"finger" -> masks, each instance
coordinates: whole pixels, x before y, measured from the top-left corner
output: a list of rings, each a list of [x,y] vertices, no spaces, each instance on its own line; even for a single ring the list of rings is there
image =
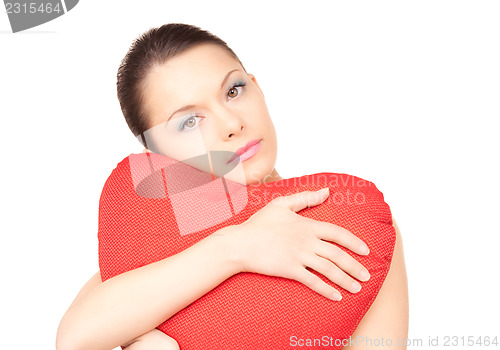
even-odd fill
[[[286,196],[279,197],[274,200],[276,204],[281,205],[290,209],[296,212],[308,207],[314,206],[319,204],[325,201],[329,194],[329,188],[327,187],[317,191],[304,191],[293,194]]]
[[[300,268],[299,271],[300,271],[294,279],[302,283],[307,287],[327,298],[333,300],[338,301],[342,299],[340,292],[326,283],[320,278],[311,272],[304,268]]]
[[[311,255],[309,259],[305,262],[307,266],[328,278],[331,281],[336,284],[340,287],[352,293],[356,293],[361,290],[361,286],[359,283],[349,276],[337,266],[335,264],[328,260],[316,255]]]
[[[317,237],[323,240],[334,242],[360,255],[369,255],[369,249],[367,245],[359,238],[355,235],[349,231],[337,225],[304,217],[306,219],[310,221],[313,226],[313,231]]]
[[[364,266],[351,256],[344,251],[338,247],[328,242],[323,241],[319,241],[314,251],[317,255],[323,258],[328,260],[333,263],[341,270],[355,278],[361,281],[365,281],[369,280],[370,276],[369,272]]]

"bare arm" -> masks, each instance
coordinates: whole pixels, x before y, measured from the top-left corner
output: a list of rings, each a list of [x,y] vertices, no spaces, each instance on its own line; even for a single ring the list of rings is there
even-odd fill
[[[128,350],[150,349],[161,350],[178,350],[179,346],[175,340],[160,331],[156,329],[150,331],[121,345]],[[71,309],[73,305],[80,302],[95,288],[102,283],[100,271],[97,271],[84,285],[76,296],[69,309]],[[62,348],[62,347],[59,343],[55,345],[57,349]],[[59,337],[56,338],[60,341]]]
[[[168,258],[119,275],[99,284],[100,277],[99,272],[84,286],[64,316],[58,330],[57,349],[112,349],[153,329],[171,316],[208,292],[229,277],[238,272],[237,266],[231,259],[232,254],[225,252],[229,247],[223,233],[208,237],[180,253]]]
[[[157,329],[153,329],[147,333],[133,340],[126,344],[122,345],[124,348],[124,350],[179,350],[180,348],[177,342],[172,338],[167,335],[161,331]]]
[[[381,344],[375,348],[391,349],[406,349],[406,345],[401,343],[406,341],[408,334],[409,313],[408,286],[401,234],[395,222],[393,223],[396,230],[396,241],[391,264],[388,274],[373,304],[365,315],[352,336],[352,344],[343,348],[345,350],[354,350],[373,349],[377,340]]]

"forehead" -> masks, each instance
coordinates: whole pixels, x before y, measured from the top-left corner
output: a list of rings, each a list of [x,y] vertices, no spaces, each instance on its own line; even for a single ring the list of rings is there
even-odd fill
[[[173,108],[187,104],[195,103],[194,97],[209,91],[213,93],[213,89],[220,89],[220,85],[225,75],[230,71],[237,68],[242,69],[241,64],[223,48],[217,45],[211,44],[203,44],[191,48],[174,57],[170,58],[164,63],[153,66],[145,80],[143,86],[143,93],[144,101],[150,108],[154,109],[156,105],[160,103],[169,105]]]
[[[238,61],[234,58],[221,46],[213,44],[201,44],[186,50],[180,54],[169,59],[162,65],[158,65],[154,68],[163,68],[163,70],[168,72],[169,75],[193,73],[207,73],[212,70],[223,69],[229,66],[237,68],[241,67]]]

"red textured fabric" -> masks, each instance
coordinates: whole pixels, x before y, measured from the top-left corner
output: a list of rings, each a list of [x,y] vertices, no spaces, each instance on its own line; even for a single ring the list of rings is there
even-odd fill
[[[174,161],[164,156],[152,153],[130,154],[120,162],[106,181],[101,195],[99,209],[99,265],[103,281],[122,273],[176,254],[223,227],[242,223],[274,198],[306,190],[317,190],[328,186],[331,194],[323,204],[302,210],[298,214],[318,220],[330,222],[345,228],[361,238],[370,248],[369,256],[359,256],[341,247],[365,266],[371,274],[371,280],[361,283],[363,289],[354,295],[338,287],[344,299],[339,302],[331,301],[293,280],[250,273],[237,274],[157,327],[177,341],[182,349],[252,349],[282,349],[297,348],[298,340],[317,339],[317,346],[307,346],[308,349],[324,348],[335,349],[343,348],[339,340],[348,339],[376,297],[389,269],[395,242],[395,232],[389,207],[384,201],[383,195],[371,182],[345,174],[321,173],[256,185],[242,186],[228,180],[207,178],[207,174],[190,167],[176,167]],[[186,212],[191,213],[186,217],[180,217]],[[320,275],[322,279],[333,285],[330,281]]]

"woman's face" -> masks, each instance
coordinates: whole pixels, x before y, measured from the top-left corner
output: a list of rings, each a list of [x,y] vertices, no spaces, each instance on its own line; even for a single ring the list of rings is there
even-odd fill
[[[189,49],[159,65],[153,66],[143,84],[144,105],[150,128],[145,134],[147,143],[152,151],[189,164],[196,168],[246,185],[277,180],[279,176],[274,168],[277,156],[277,141],[275,129],[266,106],[264,96],[254,76],[246,73],[240,63],[221,47],[213,44],[203,44]],[[207,157],[198,157],[208,154],[208,164]]]

